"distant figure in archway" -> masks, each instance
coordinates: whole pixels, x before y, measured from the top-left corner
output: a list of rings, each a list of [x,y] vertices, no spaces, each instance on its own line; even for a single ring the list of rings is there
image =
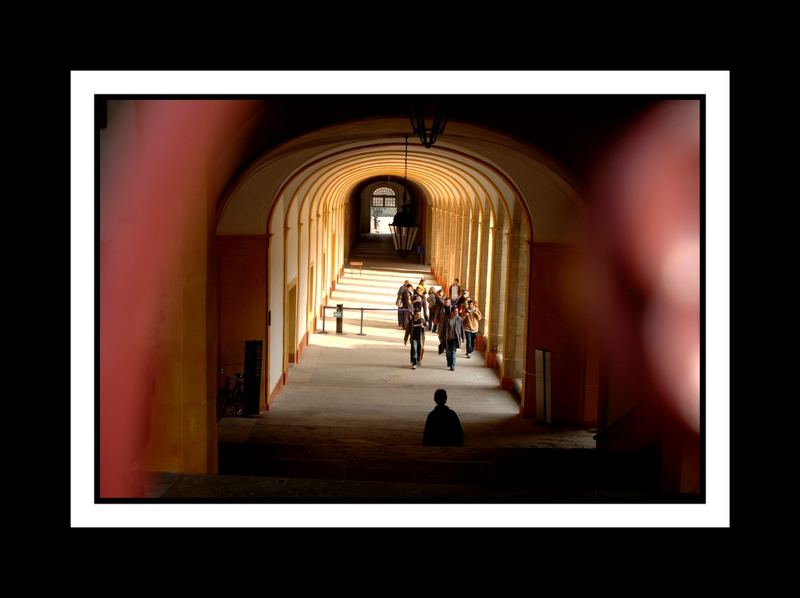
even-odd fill
[[[464,434],[459,418],[455,411],[446,406],[447,394],[444,389],[436,389],[434,396],[435,408],[428,414],[423,435],[423,446],[464,446]]]

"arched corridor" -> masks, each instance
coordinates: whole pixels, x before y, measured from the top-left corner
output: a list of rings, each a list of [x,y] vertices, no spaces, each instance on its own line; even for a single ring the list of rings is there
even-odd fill
[[[267,99],[260,101],[185,102],[109,100],[107,127],[101,129],[101,284],[100,497],[358,499],[556,500],[698,496],[700,468],[695,404],[699,391],[691,377],[682,386],[679,409],[657,381],[663,373],[606,301],[634,316],[645,300],[634,293],[615,303],[606,292],[639,288],[592,263],[615,253],[615,234],[605,239],[603,194],[588,195],[604,144],[586,150],[582,135],[591,130],[607,142],[636,116],[670,109],[684,119],[689,140],[696,139],[697,105],[693,99],[662,106],[650,99],[621,105],[616,128],[605,128],[613,103],[566,108],[562,132],[536,137],[552,113],[531,103],[531,126],[507,130],[502,105],[455,108],[445,132],[430,149],[409,135],[409,123],[392,104],[379,102],[278,134],[279,114],[306,115],[307,105]],[[458,353],[455,371],[446,369],[434,335],[428,333],[422,367],[412,370],[393,307],[399,284],[420,279],[439,289],[458,279],[484,312],[471,360]],[[436,388],[445,388],[465,430],[464,448],[422,448],[421,431]],[[402,262],[384,239],[373,237],[375,207],[399,209],[406,202],[418,225],[417,251]],[[221,372],[245,372],[247,395],[257,403],[253,417],[214,418]],[[697,313],[690,290],[685,346],[694,347]],[[336,334],[333,307],[366,307],[362,324],[360,311],[345,311],[344,334]],[[259,343],[259,363],[246,366],[245,344]],[[228,476],[251,476],[250,487]],[[569,129],[573,117],[584,127]]]
[[[562,175],[531,149],[487,130],[452,122],[446,139],[430,149],[414,146],[405,164],[403,138],[392,138],[392,131],[404,129],[404,121],[374,119],[335,127],[296,140],[262,157],[243,174],[225,199],[217,230],[217,242],[226,259],[246,259],[266,249],[267,294],[252,284],[252,272],[230,274],[224,266],[219,271],[222,287],[238,289],[233,305],[223,298],[220,308],[221,364],[236,363],[227,346],[238,353],[244,338],[227,339],[229,329],[243,332],[242,317],[253,323],[246,333],[257,339],[263,323],[241,311],[242,294],[250,294],[249,305],[265,302],[259,312],[284,323],[289,296],[302,298],[300,306],[293,303],[292,328],[270,326],[264,361],[263,403],[266,409],[283,383],[287,367],[301,351],[320,316],[319,306],[326,302],[359,235],[369,230],[364,198],[356,192],[359,181],[398,178],[406,175],[413,210],[420,224],[419,242],[440,285],[460,277],[463,287],[482,300],[485,317],[481,324],[481,338],[486,340],[490,365],[499,367],[504,387],[510,389],[516,383],[525,416],[535,418],[534,379],[533,348],[546,346],[559,355],[553,403],[556,421],[578,425],[595,422],[596,380],[581,388],[573,372],[581,368],[582,344],[561,305],[559,271],[570,250],[563,243],[574,240],[574,226],[581,209],[579,197]],[[548,316],[547,323],[529,315],[535,301]],[[536,293],[528,293],[531,276],[547,280]],[[541,259],[530,260],[531,248]],[[519,171],[516,180],[505,173]],[[287,334],[295,341],[286,348]],[[245,237],[251,245],[242,250]],[[537,233],[532,229],[534,211]]]
[[[520,497],[522,490],[508,491],[509,482],[523,478],[498,469],[525,448],[593,449],[595,444],[591,431],[537,426],[532,420],[519,417],[518,398],[502,388],[496,371],[485,367],[483,355],[477,350],[468,361],[460,352],[455,372],[446,368],[444,356],[437,354],[438,337],[430,332],[426,336],[426,351],[420,369],[410,370],[408,348],[403,346],[403,330],[398,329],[394,302],[398,284],[407,279],[436,285],[428,267],[406,263],[379,251],[379,242],[360,243],[352,254],[364,267],[346,269],[330,298],[330,303],[385,311],[365,311],[363,326],[360,311],[344,311],[343,334],[337,334],[330,309],[325,333],[313,333],[299,363],[290,365],[286,385],[271,406],[268,418],[224,418],[220,424],[221,474],[264,475],[330,480],[323,493],[329,493],[338,481],[354,483],[364,498],[424,497],[421,486],[437,497],[448,491],[452,496],[504,496],[496,487],[504,484],[506,496]],[[432,405],[433,389],[446,387],[450,406],[458,411],[465,433],[465,449],[431,449],[421,447],[421,428]],[[367,486],[366,481],[396,482],[392,485]],[[172,487],[170,496],[178,495],[181,487]],[[416,489],[401,485],[413,483]]]

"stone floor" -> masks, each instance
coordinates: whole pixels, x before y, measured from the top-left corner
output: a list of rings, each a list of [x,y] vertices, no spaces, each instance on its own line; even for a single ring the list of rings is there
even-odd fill
[[[448,392],[448,405],[458,413],[464,429],[466,447],[506,447],[593,448],[592,431],[542,427],[518,416],[519,404],[511,392],[500,389],[496,372],[485,367],[483,356],[477,351],[468,360],[459,352],[454,372],[445,367],[445,356],[436,354],[437,340],[433,334],[426,337],[426,349],[421,368],[411,370],[408,350],[402,344],[402,330],[387,331],[382,341],[374,334],[361,338],[351,335],[313,335],[300,363],[290,367],[287,384],[272,404],[270,411],[258,418],[224,418],[219,425],[220,442],[351,443],[364,443],[385,446],[419,446],[426,415],[434,407],[433,394],[438,387]]]

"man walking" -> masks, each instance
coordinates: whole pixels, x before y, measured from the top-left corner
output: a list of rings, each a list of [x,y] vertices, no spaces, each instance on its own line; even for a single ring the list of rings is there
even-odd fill
[[[448,319],[442,322],[439,329],[439,336],[440,344],[445,344],[447,362],[447,366],[452,371],[454,371],[456,360],[456,350],[465,342],[463,322],[456,308],[452,307],[449,311],[449,315]]]
[[[449,288],[449,295],[452,303],[454,304],[458,301],[462,294],[462,289],[459,283],[459,279],[455,277],[454,281]]]
[[[483,316],[472,299],[468,299],[466,307],[462,316],[464,324],[464,329],[466,340],[466,358],[470,358],[474,349],[476,336],[479,329],[478,323]]]
[[[402,286],[398,289],[397,298],[396,304],[398,308],[397,314],[398,320],[398,326],[403,328],[407,322],[407,320],[404,316],[407,312],[403,311],[404,306],[403,301],[403,293],[407,290],[407,286],[410,284],[409,280],[405,280]]]
[[[418,309],[414,309],[413,318],[407,323],[404,341],[404,345],[407,345],[410,337],[411,341],[410,356],[412,370],[416,369],[420,364],[425,341],[425,322],[421,316],[421,311]]]

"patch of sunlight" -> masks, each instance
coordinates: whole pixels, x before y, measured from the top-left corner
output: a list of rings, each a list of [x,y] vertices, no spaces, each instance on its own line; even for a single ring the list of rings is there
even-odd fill
[[[371,338],[345,334],[337,334],[335,332],[327,334],[315,333],[309,337],[309,344],[317,345],[325,347],[345,348],[346,349],[359,348],[373,346],[380,346],[396,348],[398,344],[398,340],[402,342],[402,336],[397,340],[380,340],[380,338]]]
[[[409,269],[385,268],[365,268],[362,273],[362,276],[366,276],[388,280],[398,278],[401,284],[405,278],[409,279],[416,277],[417,281],[421,277],[427,278],[426,274],[429,274],[431,267],[420,265],[418,269],[413,270]],[[358,278],[357,272],[354,278]]]

